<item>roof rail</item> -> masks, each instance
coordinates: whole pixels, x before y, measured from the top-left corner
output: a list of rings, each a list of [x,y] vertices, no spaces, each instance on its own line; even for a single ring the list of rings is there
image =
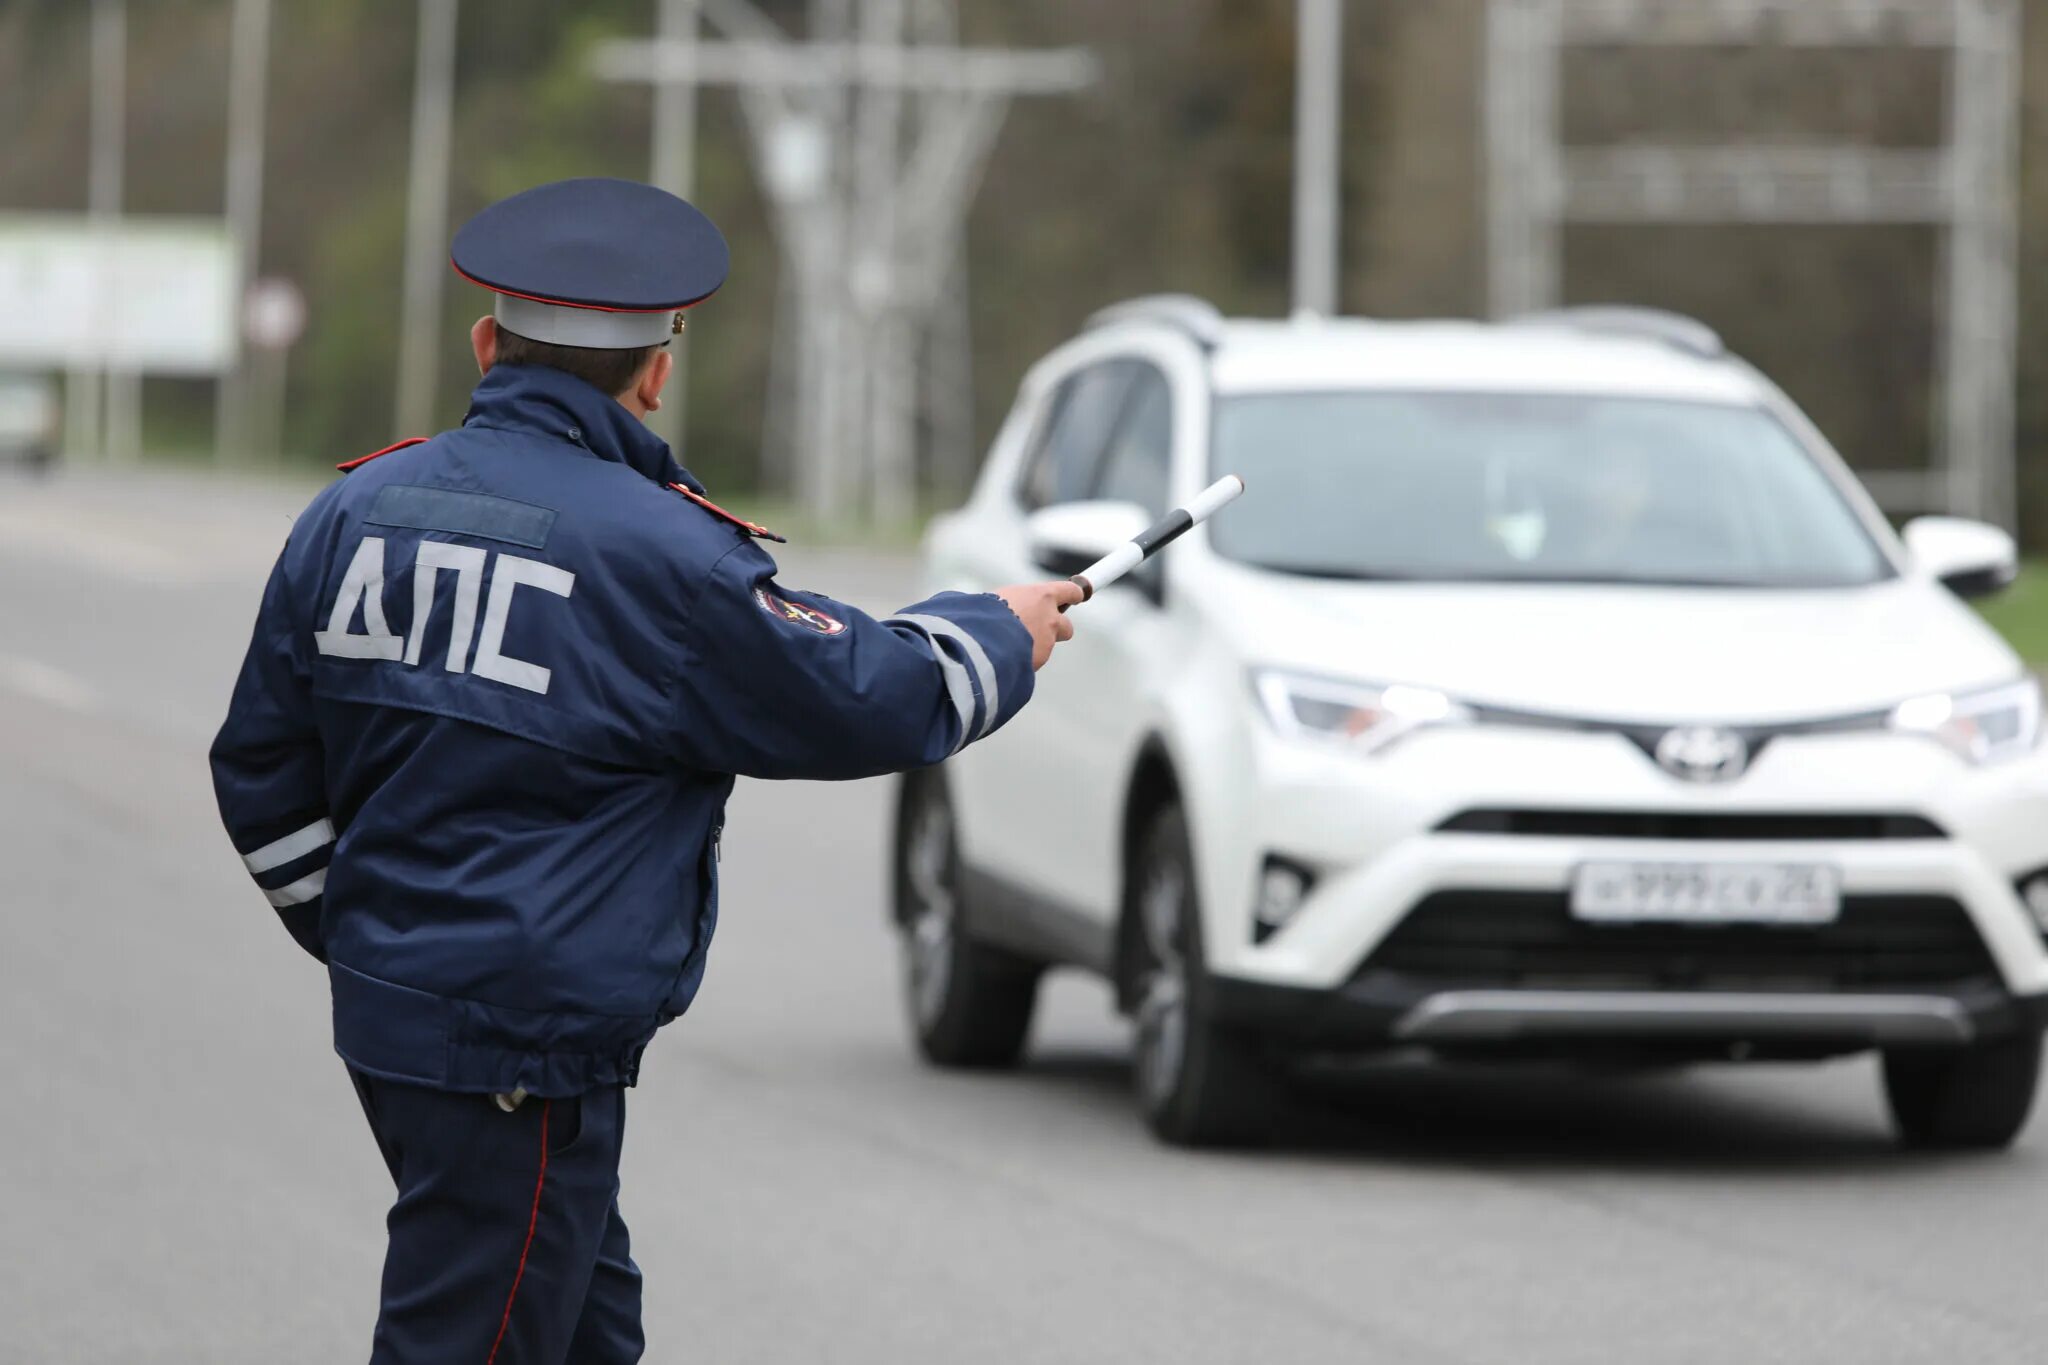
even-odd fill
[[[1225,320],[1220,311],[1205,299],[1182,293],[1165,293],[1138,297],[1107,306],[1090,315],[1085,324],[1086,329],[1131,322],[1149,322],[1171,327],[1182,332],[1206,350],[1214,349],[1221,342]]]
[[[1723,340],[1713,328],[1695,318],[1672,311],[1633,305],[1591,305],[1566,307],[1520,315],[1508,320],[1513,324],[1563,327],[1582,332],[1655,341],[1702,358],[1717,359],[1728,353]]]

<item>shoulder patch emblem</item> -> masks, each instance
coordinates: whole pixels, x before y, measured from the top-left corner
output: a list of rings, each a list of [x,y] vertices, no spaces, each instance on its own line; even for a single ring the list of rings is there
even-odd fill
[[[348,472],[379,457],[408,447],[426,442],[430,438],[424,437],[406,438],[379,450],[339,463],[334,467],[343,472]]]
[[[847,628],[845,623],[815,608],[789,600],[757,586],[753,591],[756,602],[765,612],[778,619],[828,637],[844,633]]]
[[[761,525],[748,521],[725,509],[680,483],[671,483],[667,487],[726,522],[742,530],[750,536],[779,543],[787,543],[787,538],[771,531]]]

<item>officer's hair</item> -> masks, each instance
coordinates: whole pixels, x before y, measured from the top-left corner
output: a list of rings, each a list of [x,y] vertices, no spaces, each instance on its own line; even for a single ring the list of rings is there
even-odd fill
[[[651,356],[660,348],[659,344],[627,349],[599,349],[569,346],[537,341],[508,330],[501,323],[497,325],[496,364],[544,366],[568,373],[615,397],[627,392]]]

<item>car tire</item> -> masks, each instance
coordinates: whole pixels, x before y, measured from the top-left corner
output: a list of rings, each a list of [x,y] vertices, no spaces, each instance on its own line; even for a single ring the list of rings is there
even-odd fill
[[[2017,1037],[1950,1050],[1901,1050],[1885,1052],[1883,1068],[1885,1092],[1893,1120],[1903,1141],[1918,1148],[1993,1149],[2010,1146],[2026,1123],[2037,1088],[2042,1058],[2042,1035],[2030,1030]]]
[[[947,1068],[996,1069],[1014,1067],[1021,1058],[1035,1007],[1042,966],[969,937],[953,809],[944,779],[936,769],[906,776],[899,801],[894,866],[895,917],[901,940],[901,981],[907,1017],[921,1053],[930,1063]]]
[[[1136,1031],[1133,1072],[1138,1101],[1150,1129],[1171,1145],[1198,1147],[1251,1145],[1269,1137],[1278,1092],[1255,1040],[1214,1019],[1211,983],[1206,968],[1188,825],[1180,807],[1171,804],[1155,813],[1139,843],[1131,883],[1131,930],[1128,942],[1129,994]]]

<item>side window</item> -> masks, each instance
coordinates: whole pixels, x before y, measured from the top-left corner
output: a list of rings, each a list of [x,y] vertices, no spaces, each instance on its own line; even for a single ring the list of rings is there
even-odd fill
[[[1035,440],[1020,489],[1020,498],[1027,511],[1091,496],[1102,454],[1116,422],[1135,364],[1127,361],[1110,361],[1081,371],[1064,380],[1049,402],[1048,415]]]
[[[1173,432],[1171,387],[1163,373],[1149,363],[1136,363],[1121,417],[1102,462],[1100,477],[1092,496],[1138,504],[1156,516],[1167,509]]]

